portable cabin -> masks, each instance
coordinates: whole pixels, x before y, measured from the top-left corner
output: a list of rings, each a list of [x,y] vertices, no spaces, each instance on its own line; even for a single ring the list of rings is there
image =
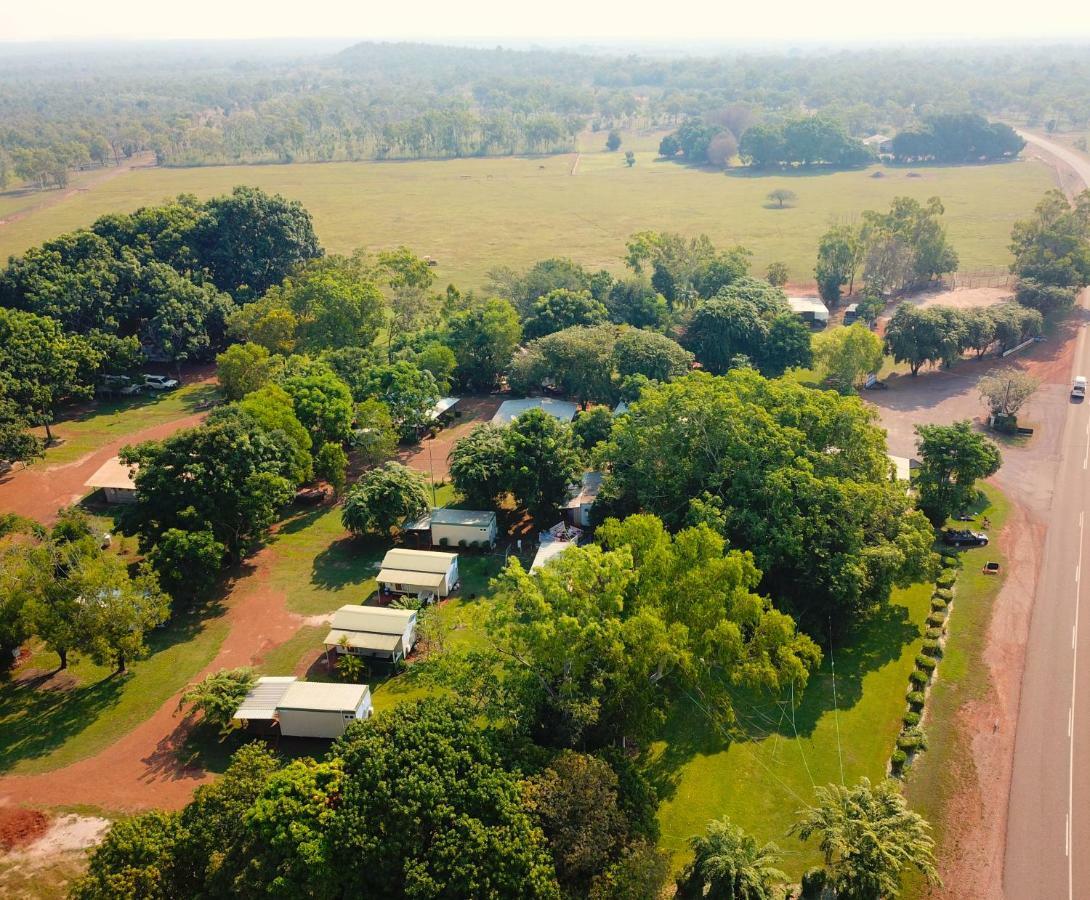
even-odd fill
[[[377,579],[381,591],[388,593],[413,594],[423,597],[428,595],[447,596],[458,583],[458,557],[456,553],[395,548],[385,554]]]
[[[332,619],[331,628],[324,641],[327,652],[346,653],[395,663],[407,656],[415,646],[416,638],[417,611],[349,604],[338,609]]]
[[[822,327],[828,324],[829,318],[829,310],[820,299],[812,297],[788,297],[788,303],[792,311],[804,321],[812,325]]]
[[[251,729],[294,737],[335,738],[341,736],[352,722],[369,718],[372,713],[372,701],[369,686],[354,684],[337,684],[321,682],[302,682],[294,677],[266,677],[259,678],[233,716],[236,721]]]
[[[431,544],[442,547],[483,546],[493,547],[497,538],[497,517],[495,511],[467,510],[444,508],[437,508],[432,511],[430,518]]]

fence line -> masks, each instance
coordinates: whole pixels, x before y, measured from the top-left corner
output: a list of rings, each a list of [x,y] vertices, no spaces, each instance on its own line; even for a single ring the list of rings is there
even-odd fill
[[[941,277],[941,283],[945,289],[990,287],[995,288],[1014,288],[1014,277],[1007,269],[999,267],[971,271],[950,273]]]

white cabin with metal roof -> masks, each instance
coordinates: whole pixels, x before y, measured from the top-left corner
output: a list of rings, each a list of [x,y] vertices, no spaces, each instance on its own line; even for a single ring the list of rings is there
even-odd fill
[[[385,555],[377,579],[381,591],[388,593],[413,594],[425,598],[429,596],[445,597],[457,586],[459,579],[457,553],[394,548]]]
[[[416,644],[417,611],[351,604],[343,606],[334,613],[330,630],[324,641],[327,652],[348,653],[395,663],[406,657]]]
[[[373,711],[371,694],[368,685],[300,681],[294,677],[276,677],[266,676],[258,679],[232,718],[242,724],[278,728],[280,735],[294,737],[333,738],[340,737],[352,722],[369,718]]]

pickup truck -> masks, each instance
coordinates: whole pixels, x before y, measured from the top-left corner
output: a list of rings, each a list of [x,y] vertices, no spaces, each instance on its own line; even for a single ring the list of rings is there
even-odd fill
[[[179,382],[166,376],[156,375],[144,375],[144,386],[151,390],[161,391],[166,390],[171,390],[179,386]]]

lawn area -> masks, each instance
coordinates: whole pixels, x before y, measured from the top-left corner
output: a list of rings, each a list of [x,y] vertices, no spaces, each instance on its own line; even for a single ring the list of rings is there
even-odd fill
[[[785,835],[799,808],[813,800],[813,786],[834,782],[854,783],[861,775],[876,780],[882,778],[901,723],[908,677],[921,642],[932,586],[926,583],[895,592],[888,607],[842,645],[834,645],[831,661],[828,640],[823,641],[823,668],[812,677],[792,716],[790,699],[738,700],[736,704],[740,734],[735,740],[726,741],[695,702],[681,705],[666,726],[667,739],[652,747],[657,759],[653,769],[669,793],[659,812],[663,846],[671,852],[678,867],[688,858],[688,838],[703,831],[709,820],[726,815],[761,841],[775,841],[784,853],[783,869],[794,878],[821,860],[816,848],[807,848]],[[836,705],[831,663],[835,663]]]
[[[202,621],[197,615],[187,615],[150,635],[149,642],[152,652],[148,658],[130,663],[128,675],[117,676],[110,667],[99,667],[83,656],[70,662],[69,671],[42,685],[59,663],[56,655],[39,646],[29,659],[17,666],[0,685],[0,773],[29,774],[50,771],[95,754],[146,720],[212,660],[227,632],[227,623],[214,619]]]
[[[359,247],[378,249],[405,244],[440,261],[435,271],[440,285],[481,286],[490,268],[500,265],[523,266],[552,255],[571,256],[587,266],[621,272],[625,239],[634,232],[651,228],[707,234],[719,245],[742,243],[754,252],[754,270],[762,273],[770,261],[785,261],[794,280],[810,281],[819,237],[833,221],[854,221],[864,209],[886,207],[894,196],[942,197],[952,242],[960,255],[962,271],[1007,264],[1010,224],[1028,213],[1053,182],[1046,166],[1033,160],[993,166],[924,168],[914,173],[895,168],[821,174],[752,175],[740,170],[728,175],[656,160],[658,134],[628,136],[616,154],[603,151],[605,133],[581,137],[582,154],[576,175],[570,174],[575,154],[528,158],[514,157],[436,161],[334,163],[134,170],[94,186],[62,203],[0,227],[0,260],[68,230],[90,224],[96,216],[157,203],[185,191],[206,199],[240,184],[255,185],[300,201],[312,212],[319,238],[329,251],[347,252]],[[792,208],[766,209],[768,191],[787,186],[799,196]],[[624,165],[624,148],[634,146],[638,163],[630,169]]]
[[[989,689],[988,669],[983,660],[992,605],[1003,584],[1003,577],[984,575],[981,570],[986,561],[998,561],[1003,572],[1006,568],[1006,559],[994,544],[984,548],[968,549],[962,553],[963,566],[956,582],[954,605],[947,624],[948,635],[942,660],[928,698],[924,723],[928,736],[930,749],[916,760],[907,778],[907,794],[912,805],[932,823],[936,844],[942,847],[944,839],[943,827],[947,806],[958,793],[963,781],[973,779],[974,762],[971,747],[956,726],[958,712],[964,705],[985,695]],[[986,513],[991,520],[990,533],[1001,533],[1009,512],[1009,500],[991,485],[984,485],[984,499],[974,510],[978,517],[978,523],[950,522],[950,526],[979,528],[979,517]],[[911,896],[925,896],[928,890],[922,883],[912,883]]]
[[[191,384],[170,392],[98,401],[87,409],[61,421],[52,426],[54,436],[64,442],[46,450],[44,465],[59,465],[75,461],[120,437],[181,418],[196,412],[197,403],[216,397],[216,386],[205,384]]]

